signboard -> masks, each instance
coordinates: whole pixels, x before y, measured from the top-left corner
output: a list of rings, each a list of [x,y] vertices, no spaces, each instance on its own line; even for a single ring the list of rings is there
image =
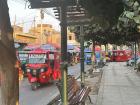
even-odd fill
[[[31,54],[30,53],[29,58],[46,58],[46,54]]]

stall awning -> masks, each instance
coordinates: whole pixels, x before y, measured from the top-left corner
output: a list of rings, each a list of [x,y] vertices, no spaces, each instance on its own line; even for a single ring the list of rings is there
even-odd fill
[[[34,50],[40,48],[40,45],[28,45],[24,47],[23,50]]]
[[[74,49],[74,45],[67,45],[67,49],[69,50],[73,50]]]
[[[54,51],[55,50],[57,49],[52,45],[50,44],[44,44],[46,45],[41,45],[41,49]]]

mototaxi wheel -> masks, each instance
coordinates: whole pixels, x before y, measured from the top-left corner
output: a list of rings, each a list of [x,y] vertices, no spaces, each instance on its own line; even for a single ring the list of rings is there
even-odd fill
[[[31,83],[31,89],[33,90],[37,90],[38,86],[39,85],[35,82],[36,83]]]

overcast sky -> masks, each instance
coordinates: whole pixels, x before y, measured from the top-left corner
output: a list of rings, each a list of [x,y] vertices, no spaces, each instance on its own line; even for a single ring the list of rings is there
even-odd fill
[[[8,0],[9,10],[11,21],[12,24],[14,24],[14,20],[15,21],[17,25],[23,25],[24,27],[24,31],[27,32],[28,32],[28,29],[32,26],[34,25],[34,21],[33,21],[35,17],[36,22],[37,23],[35,24],[40,23],[40,11],[36,9],[28,9],[27,5],[25,9],[25,4],[21,4],[24,2],[18,2],[21,0]],[[60,31],[59,21],[53,18],[52,16],[48,15],[45,14],[45,19],[44,17],[43,23],[52,24],[54,29],[57,29],[55,30]],[[52,9],[48,9],[49,12],[53,14],[53,13]]]

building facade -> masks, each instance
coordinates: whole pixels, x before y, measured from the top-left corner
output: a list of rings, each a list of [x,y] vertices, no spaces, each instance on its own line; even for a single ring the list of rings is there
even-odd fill
[[[46,44],[57,44],[59,47],[61,43],[61,36],[60,32],[59,32],[52,28],[52,25],[48,24],[37,24],[37,26],[36,27],[32,27],[30,28],[28,33],[24,33],[23,31],[23,27],[18,26],[14,26],[14,35],[13,35],[15,42],[19,43],[34,44],[39,44],[37,45]],[[76,34],[72,33],[68,30],[68,37],[67,35],[68,44],[72,45],[79,46],[79,44],[76,40],[75,35]]]

